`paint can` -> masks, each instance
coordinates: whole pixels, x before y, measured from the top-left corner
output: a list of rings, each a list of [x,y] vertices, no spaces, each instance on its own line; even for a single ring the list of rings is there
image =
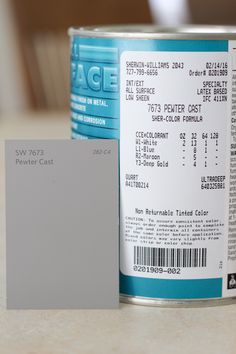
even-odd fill
[[[122,301],[136,304],[170,306],[204,306],[231,303],[236,299],[236,27],[190,26],[179,28],[165,28],[141,25],[137,26],[124,26],[71,28],[69,32],[71,39],[71,104],[72,138],[78,139],[99,138],[120,139],[120,289]]]

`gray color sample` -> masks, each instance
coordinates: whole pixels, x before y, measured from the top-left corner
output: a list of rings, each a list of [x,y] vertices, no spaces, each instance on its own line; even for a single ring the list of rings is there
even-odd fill
[[[34,140],[24,141],[6,141],[6,237],[7,259],[7,308],[12,309],[107,308],[117,308],[119,301],[118,276],[119,272],[118,249],[119,210],[118,193],[118,152],[117,141],[111,140],[87,140],[69,141],[64,140],[38,141]]]

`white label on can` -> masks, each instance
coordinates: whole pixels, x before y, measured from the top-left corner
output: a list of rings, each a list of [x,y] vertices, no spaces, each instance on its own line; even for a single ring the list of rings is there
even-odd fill
[[[126,275],[145,278],[174,279],[196,279],[223,278],[223,296],[236,296],[236,273],[235,259],[236,229],[234,220],[236,204],[236,155],[234,155],[236,140],[236,124],[234,120],[236,109],[233,104],[234,92],[231,87],[236,87],[236,65],[232,59],[234,53],[232,41],[230,52],[147,52],[127,51],[122,53],[120,65],[120,80],[121,92],[120,103],[120,182],[121,204],[121,272]]]

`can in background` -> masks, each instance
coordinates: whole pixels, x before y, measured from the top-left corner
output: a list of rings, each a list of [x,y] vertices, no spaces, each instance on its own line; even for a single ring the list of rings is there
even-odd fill
[[[72,138],[79,139],[107,138],[120,139],[120,291],[122,301],[138,304],[177,306],[195,306],[231,303],[236,297],[236,67],[236,27],[197,26],[178,28],[160,28],[153,26],[112,26],[108,27],[70,29],[71,41],[71,104]]]

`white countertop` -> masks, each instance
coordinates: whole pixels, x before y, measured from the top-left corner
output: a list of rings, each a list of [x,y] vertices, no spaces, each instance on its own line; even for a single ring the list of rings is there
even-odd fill
[[[1,272],[2,285],[1,289],[0,330],[0,354],[101,354],[121,353],[136,354],[149,354],[153,353],[168,354],[236,354],[236,304],[217,307],[201,308],[158,308],[120,304],[120,310],[52,310],[38,311],[26,310],[16,311],[4,309],[4,293],[5,289],[4,278],[4,269],[2,265]],[[70,138],[69,114],[41,114],[34,115],[30,120],[28,116],[15,118],[11,117],[6,121],[0,121],[0,139],[31,138]],[[4,250],[5,244],[4,237],[4,187],[3,151],[1,146],[0,163],[0,204],[1,258],[4,259]]]

